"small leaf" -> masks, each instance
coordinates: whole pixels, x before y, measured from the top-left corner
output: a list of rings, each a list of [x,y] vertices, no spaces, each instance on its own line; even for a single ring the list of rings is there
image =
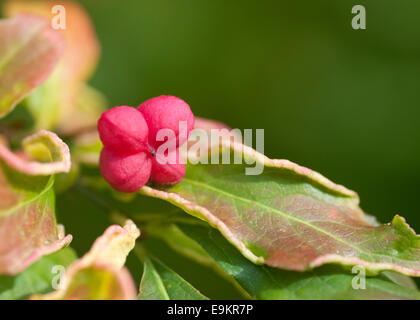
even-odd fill
[[[127,255],[135,245],[135,241],[140,233],[132,221],[128,220],[123,228],[117,225],[110,226],[103,235],[97,239],[88,253],[68,267],[65,274],[65,279],[63,287],[51,293],[44,295],[36,295],[31,298],[35,299],[57,300],[78,299],[136,299],[136,291],[134,282],[129,272],[124,266]]]
[[[73,141],[72,156],[80,163],[92,166],[98,166],[99,162],[99,154],[103,147],[99,137],[98,131],[95,129],[93,130],[87,131],[78,135]]]
[[[100,48],[95,31],[88,15],[81,5],[73,1],[56,1],[34,0],[10,0],[4,2],[3,9],[5,15],[10,17],[23,12],[29,13],[47,18],[49,23],[52,16],[52,8],[55,6],[61,6],[65,8],[65,25],[59,25],[66,28],[60,30],[65,39],[66,46],[61,63],[65,68],[63,75],[67,81],[73,81],[84,82],[90,77],[97,64],[100,52]],[[63,23],[64,21],[56,21]],[[59,11],[57,14],[63,12]]]
[[[208,222],[216,228],[252,262],[290,270],[304,271],[329,263],[336,263],[348,266],[357,265],[363,266],[371,275],[386,270],[396,271],[411,276],[420,276],[420,238],[406,223],[402,217],[396,215],[391,224],[373,226],[371,220],[358,206],[358,197],[354,192],[335,184],[314,171],[297,165],[287,160],[272,160],[250,148],[239,143],[230,143],[226,139],[221,142],[220,150],[213,148],[210,153],[217,152],[219,156],[225,152],[230,156],[231,164],[211,164],[211,155],[205,159],[209,164],[188,164],[185,177],[180,184],[170,187],[142,187],[140,193],[169,201],[187,212]],[[264,171],[259,175],[245,175],[245,171],[250,160],[255,161],[254,165],[264,165]],[[233,164],[235,157],[242,159],[242,164]]]
[[[52,71],[61,55],[63,46],[63,41],[59,33],[49,27],[49,20],[26,14],[20,14],[10,19],[0,21],[0,118],[4,116],[12,110],[17,103],[43,82]]]
[[[71,101],[71,105],[66,109],[64,105],[60,110],[60,117],[58,125],[60,132],[63,132],[67,134],[77,134],[80,132],[90,130],[96,130],[97,122],[101,114],[105,111],[108,106],[108,102],[103,94],[97,90],[87,85],[80,85],[75,91]]]
[[[143,300],[204,300],[208,299],[176,273],[167,267],[162,263],[156,259],[145,258],[144,269],[140,287],[138,299]]]
[[[96,240],[91,249],[78,263],[84,265],[95,263],[101,263],[109,265],[116,269],[120,269],[124,266],[126,258],[129,253],[134,247],[135,241],[139,236],[140,232],[136,226],[131,220],[127,220],[123,228],[118,225],[113,225],[107,228],[104,234]]]
[[[0,157],[8,166],[21,173],[28,175],[48,175],[70,171],[71,165],[70,152],[68,146],[55,134],[46,130],[42,130],[26,138],[22,142],[23,148],[27,155],[25,156],[11,152],[5,145],[0,143]],[[27,156],[29,156],[40,161],[30,161]]]
[[[0,299],[22,299],[27,297],[32,294],[39,292],[48,292],[54,290],[52,285],[59,283],[58,278],[59,280],[61,268],[65,268],[77,259],[75,252],[69,247],[58,251],[50,255],[43,257],[16,276],[0,276]]]
[[[27,155],[13,153],[3,145],[0,145],[0,274],[17,274],[43,256],[56,251],[67,245],[72,239],[71,235],[64,236],[64,230],[62,226],[57,226],[55,218],[55,197],[53,188],[54,177],[49,175],[58,172],[64,172],[70,168],[68,147],[53,133],[43,131],[27,138],[23,144],[26,152],[40,159],[51,159],[52,162],[41,162],[29,160]]]
[[[305,273],[282,270],[266,266],[258,266],[246,259],[215,229],[197,225],[180,225],[183,232],[197,242],[216,262],[226,273],[232,277],[253,297],[259,299],[388,299],[420,299],[420,292],[416,290],[409,278],[400,281],[410,284],[405,286],[387,280],[386,276],[366,278],[365,288],[353,289],[354,281],[359,284],[356,277],[358,274],[345,273],[339,266],[325,266]]]

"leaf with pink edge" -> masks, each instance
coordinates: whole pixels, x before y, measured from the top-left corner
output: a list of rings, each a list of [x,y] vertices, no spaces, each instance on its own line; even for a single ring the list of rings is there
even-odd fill
[[[396,271],[411,276],[420,276],[420,238],[406,223],[402,217],[396,216],[390,224],[373,226],[370,218],[357,206],[359,201],[356,193],[334,183],[312,170],[299,166],[287,160],[272,160],[250,148],[239,143],[231,143],[225,138],[218,149],[213,148],[206,159],[209,164],[188,164],[185,178],[179,184],[169,187],[143,187],[139,192],[150,196],[167,200],[187,212],[206,221],[217,229],[252,262],[289,270],[304,271],[329,263],[336,263],[347,266],[359,265],[364,267],[370,275],[386,270]],[[219,157],[226,151],[232,161],[236,156],[243,160],[241,164],[211,164],[211,155],[216,152]],[[245,175],[246,169],[251,161],[265,167],[261,175]]]
[[[49,26],[49,20],[40,17],[27,14],[19,14],[12,18],[0,21],[0,117],[4,116],[12,110],[20,100],[21,100],[44,81],[54,68],[61,55],[63,47],[63,40],[60,34]]]
[[[207,226],[188,224],[177,224],[182,231],[205,250],[225,273],[235,281],[252,297],[258,299],[283,300],[302,300],[306,299],[327,300],[335,299],[358,300],[393,300],[420,299],[420,293],[411,278],[387,271],[376,277],[366,277],[362,280],[360,269],[355,270],[354,274],[346,272],[338,265],[328,265],[306,272],[298,272],[278,269],[263,265],[256,265],[246,259],[216,230]]]
[[[26,154],[21,153],[15,153],[9,150],[5,144],[0,143],[0,159],[8,166],[23,174],[34,176],[44,175],[50,175],[58,173],[66,173],[70,171],[71,165],[70,152],[68,146],[54,133],[44,130],[42,130],[25,138],[22,143],[23,149]],[[29,156],[37,161],[29,159]]]
[[[124,227],[113,225],[107,228],[103,235],[96,240],[88,253],[68,267],[63,278],[63,282],[58,290],[45,295],[34,295],[31,299],[58,300],[83,300],[87,299],[102,300],[131,300],[136,299],[137,294],[135,284],[129,272],[124,266],[127,255],[133,249],[136,240],[141,233],[131,220],[127,220]]]
[[[6,16],[11,16],[24,12],[34,14],[51,19],[52,8],[56,5],[59,10],[55,17],[65,14],[65,28],[58,31],[62,36],[65,44],[65,50],[54,71],[45,83],[32,93],[24,102],[27,107],[34,117],[36,129],[49,129],[57,127],[61,132],[67,135],[75,134],[82,130],[96,126],[96,122],[100,114],[104,111],[106,102],[102,94],[85,84],[95,69],[100,53],[100,46],[93,26],[88,15],[80,4],[72,1],[14,0],[4,2],[3,10]],[[56,20],[60,23],[64,23],[64,21]]]
[[[27,138],[23,143],[26,154],[12,152],[4,145],[0,144],[0,274],[7,274],[12,275],[18,273],[43,256],[56,251],[67,245],[72,239],[71,235],[65,236],[63,227],[56,224],[55,215],[55,197],[53,188],[54,180],[53,173],[64,172],[70,168],[70,158],[67,146],[54,133],[44,131],[33,135]],[[29,155],[44,160],[51,160],[51,162],[40,162],[29,159]]]

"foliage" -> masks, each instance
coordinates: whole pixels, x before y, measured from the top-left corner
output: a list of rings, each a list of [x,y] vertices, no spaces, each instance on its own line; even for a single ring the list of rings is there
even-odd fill
[[[395,216],[389,224],[381,224],[360,209],[358,194],[334,183],[316,172],[286,160],[273,160],[242,144],[223,136],[220,147],[210,146],[208,155],[198,155],[195,148],[189,149],[185,177],[179,184],[170,186],[146,185],[134,194],[119,193],[111,189],[100,174],[98,166],[99,154],[102,148],[95,125],[106,105],[104,96],[86,84],[99,58],[99,45],[89,19],[81,6],[71,2],[63,3],[73,20],[65,31],[52,30],[46,18],[54,1],[7,1],[4,7],[6,18],[0,21],[0,293],[2,299],[205,299],[219,297],[207,294],[204,279],[198,283],[189,276],[189,271],[166,265],[164,254],[149,244],[156,239],[163,242],[186,263],[197,263],[210,270],[242,297],[252,299],[420,299],[420,293],[410,277],[420,276],[420,238],[401,216]],[[116,224],[108,227],[87,252],[82,252],[79,259],[69,246],[74,236],[74,247],[81,247],[78,237],[82,235],[91,207],[101,212],[88,231],[112,219]],[[57,214],[61,220],[72,219],[72,235],[65,235],[64,227],[56,222],[56,196],[61,193],[72,195],[75,205]],[[194,146],[195,134],[215,128],[228,128],[219,122],[198,118],[188,146]],[[196,160],[224,155],[241,159],[243,164],[202,164]],[[263,174],[254,176],[245,174],[249,161],[264,166]],[[144,269],[142,274],[128,262],[132,259]],[[353,270],[365,272],[366,279]],[[22,143],[22,150],[15,148]],[[83,209],[75,210],[76,204]],[[137,257],[129,255],[132,250]]]

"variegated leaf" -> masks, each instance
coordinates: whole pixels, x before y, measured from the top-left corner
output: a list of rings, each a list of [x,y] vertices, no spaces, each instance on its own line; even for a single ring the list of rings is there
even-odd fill
[[[96,122],[99,116],[104,109],[106,103],[103,95],[85,84],[95,69],[100,53],[100,46],[93,26],[88,15],[80,4],[71,1],[14,0],[6,1],[3,7],[6,16],[12,16],[22,12],[26,12],[51,19],[56,23],[61,23],[59,31],[64,38],[65,48],[63,55],[53,73],[46,82],[25,100],[26,105],[35,119],[35,129],[47,129],[58,128],[62,134],[75,134],[82,130],[96,126]],[[51,11],[54,7],[58,9],[52,17]]]
[[[4,116],[12,110],[20,100],[21,100],[44,81],[54,68],[61,55],[63,47],[63,40],[60,34],[49,26],[49,20],[40,17],[27,14],[19,14],[12,18],[0,21],[0,117]]]
[[[191,224],[179,224],[180,229],[188,236],[199,244],[215,261],[224,272],[233,279],[252,297],[257,299],[284,300],[296,300],[308,299],[313,300],[350,299],[361,300],[420,299],[420,293],[411,279],[405,276],[389,272],[385,272],[376,277],[366,277],[360,268],[356,268],[353,273],[347,272],[338,266],[328,265],[305,273],[282,270],[263,265],[258,266],[246,259],[216,230],[209,227]]]
[[[23,143],[26,154],[12,152],[4,145],[0,144],[0,274],[17,274],[42,256],[52,253],[67,245],[72,239],[71,235],[65,236],[63,227],[56,224],[55,215],[55,197],[53,188],[54,180],[53,174],[70,170],[70,157],[68,147],[54,133],[42,131],[27,138]],[[47,162],[41,162],[29,159],[29,154],[34,158]]]
[[[358,206],[359,200],[356,193],[334,183],[317,173],[286,160],[272,160],[244,145],[226,139],[222,141],[220,149],[213,148],[207,160],[208,164],[187,165],[186,175],[182,182],[172,187],[142,187],[141,193],[166,200],[178,206],[187,212],[204,220],[220,230],[225,237],[241,251],[243,255],[255,263],[268,265],[285,269],[301,271],[309,270],[327,263],[336,263],[348,266],[359,265],[365,268],[370,275],[386,270],[393,270],[407,275],[420,276],[420,239],[400,216],[396,216],[390,224],[374,226],[371,219]],[[211,155],[214,151],[220,155],[226,152],[230,155],[231,164],[211,164]],[[247,163],[265,166],[261,175],[246,175]],[[242,164],[232,163],[236,155],[242,160]]]
[[[127,300],[136,299],[136,290],[134,282],[129,272],[124,266],[127,255],[133,248],[136,240],[140,233],[138,229],[131,220],[127,220],[126,225],[122,227],[115,225],[108,227],[104,234],[97,239],[88,253],[67,268],[61,288],[51,293],[44,295],[36,295],[32,297],[33,299],[60,300],[83,300],[87,299],[102,300]]]

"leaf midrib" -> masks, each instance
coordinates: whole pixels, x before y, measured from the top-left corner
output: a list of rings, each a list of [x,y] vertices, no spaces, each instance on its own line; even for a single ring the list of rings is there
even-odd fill
[[[304,224],[318,232],[322,233],[328,236],[336,241],[344,244],[355,249],[360,252],[372,257],[372,253],[366,251],[343,240],[343,239],[339,238],[328,232],[305,221],[290,215],[282,211],[272,207],[263,204],[256,201],[252,201],[247,199],[227,192],[223,190],[209,185],[201,182],[195,181],[184,177],[183,181],[193,185],[205,188],[221,194],[229,198],[247,203],[252,205],[261,207],[261,208],[275,212],[279,214],[287,219],[292,220],[296,222]]]

